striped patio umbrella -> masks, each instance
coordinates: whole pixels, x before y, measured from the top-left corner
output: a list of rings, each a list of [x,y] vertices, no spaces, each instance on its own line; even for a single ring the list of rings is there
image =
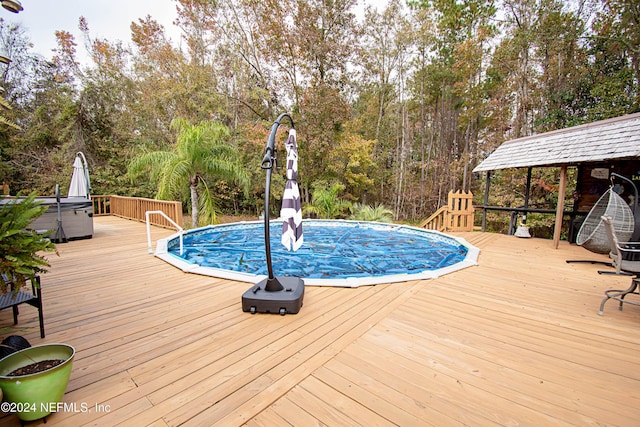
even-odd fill
[[[296,131],[292,128],[289,132],[289,136],[285,144],[287,155],[287,166],[286,173],[287,179],[284,192],[281,211],[280,215],[283,221],[282,244],[289,250],[297,251],[303,244],[301,202],[297,180],[298,166],[298,157],[296,141]]]

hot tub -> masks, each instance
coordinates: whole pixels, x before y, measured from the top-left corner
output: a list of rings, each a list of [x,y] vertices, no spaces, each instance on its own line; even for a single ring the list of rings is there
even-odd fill
[[[60,211],[61,225],[65,240],[72,240],[92,238],[93,234],[93,207],[91,198],[74,197],[70,198],[60,198],[59,205],[55,197],[36,197],[36,200],[48,208],[42,215],[32,222],[30,228],[48,236],[54,243],[60,243],[65,241],[60,232],[58,222],[58,210]],[[16,199],[8,197],[1,201],[3,204],[12,202]]]

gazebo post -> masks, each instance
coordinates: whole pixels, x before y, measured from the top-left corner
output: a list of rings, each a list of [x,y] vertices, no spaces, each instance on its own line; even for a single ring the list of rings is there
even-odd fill
[[[484,199],[484,203],[482,215],[482,229],[481,227],[482,232],[485,232],[486,228],[486,222],[487,212],[486,208],[488,205],[490,187],[491,177],[491,170],[486,171],[486,182]]]
[[[558,192],[558,201],[557,205],[555,222],[553,240],[553,245],[556,250],[559,246],[560,239],[562,227],[562,223],[564,212],[564,207],[566,187],[567,175],[567,164],[561,166],[560,176],[560,180]]]
[[[524,199],[524,207],[525,209],[523,223],[526,224],[526,221],[528,213],[526,210],[529,206],[530,193],[532,177],[532,171],[533,167],[529,166],[527,170],[527,176],[525,192]]]

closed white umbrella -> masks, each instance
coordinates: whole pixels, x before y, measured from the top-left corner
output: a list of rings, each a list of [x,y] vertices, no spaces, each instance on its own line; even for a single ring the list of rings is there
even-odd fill
[[[68,192],[68,197],[70,198],[75,197],[90,198],[90,183],[88,167],[85,156],[82,152],[77,152],[73,165],[73,172]]]
[[[301,202],[297,180],[298,166],[298,157],[296,139],[296,131],[292,128],[289,132],[289,136],[285,144],[287,155],[287,166],[286,173],[287,179],[284,192],[281,211],[280,215],[283,221],[282,244],[289,250],[297,251],[303,244]]]

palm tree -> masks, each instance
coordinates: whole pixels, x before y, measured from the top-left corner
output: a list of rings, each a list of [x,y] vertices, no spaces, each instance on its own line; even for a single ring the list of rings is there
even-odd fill
[[[306,214],[313,214],[322,219],[344,218],[346,212],[351,210],[352,206],[350,202],[343,200],[338,197],[339,193],[346,187],[343,184],[335,183],[330,186],[323,182],[313,184],[312,200],[311,204],[305,206],[302,211]]]
[[[388,223],[393,223],[393,211],[387,208],[383,205],[379,204],[375,206],[356,204],[354,207],[354,213],[348,218],[353,220],[368,221],[374,221]]]
[[[0,113],[0,124],[10,127],[17,130],[21,130],[21,127],[19,126],[14,122],[10,119],[5,116],[4,113]],[[8,110],[12,109],[9,103],[8,102],[4,97],[0,95],[0,107],[2,107]]]
[[[235,182],[243,188],[245,192],[248,191],[249,181],[248,175],[238,160],[240,156],[232,146],[226,144],[229,134],[228,129],[220,123],[204,122],[193,126],[183,119],[174,119],[170,125],[178,132],[177,142],[172,151],[163,151],[147,152],[133,159],[128,166],[128,173],[132,179],[147,171],[152,180],[158,183],[157,198],[166,200],[186,196],[185,190],[188,186],[191,205],[192,227],[200,226],[200,219],[214,224],[218,219],[213,196],[206,179],[221,179]]]

